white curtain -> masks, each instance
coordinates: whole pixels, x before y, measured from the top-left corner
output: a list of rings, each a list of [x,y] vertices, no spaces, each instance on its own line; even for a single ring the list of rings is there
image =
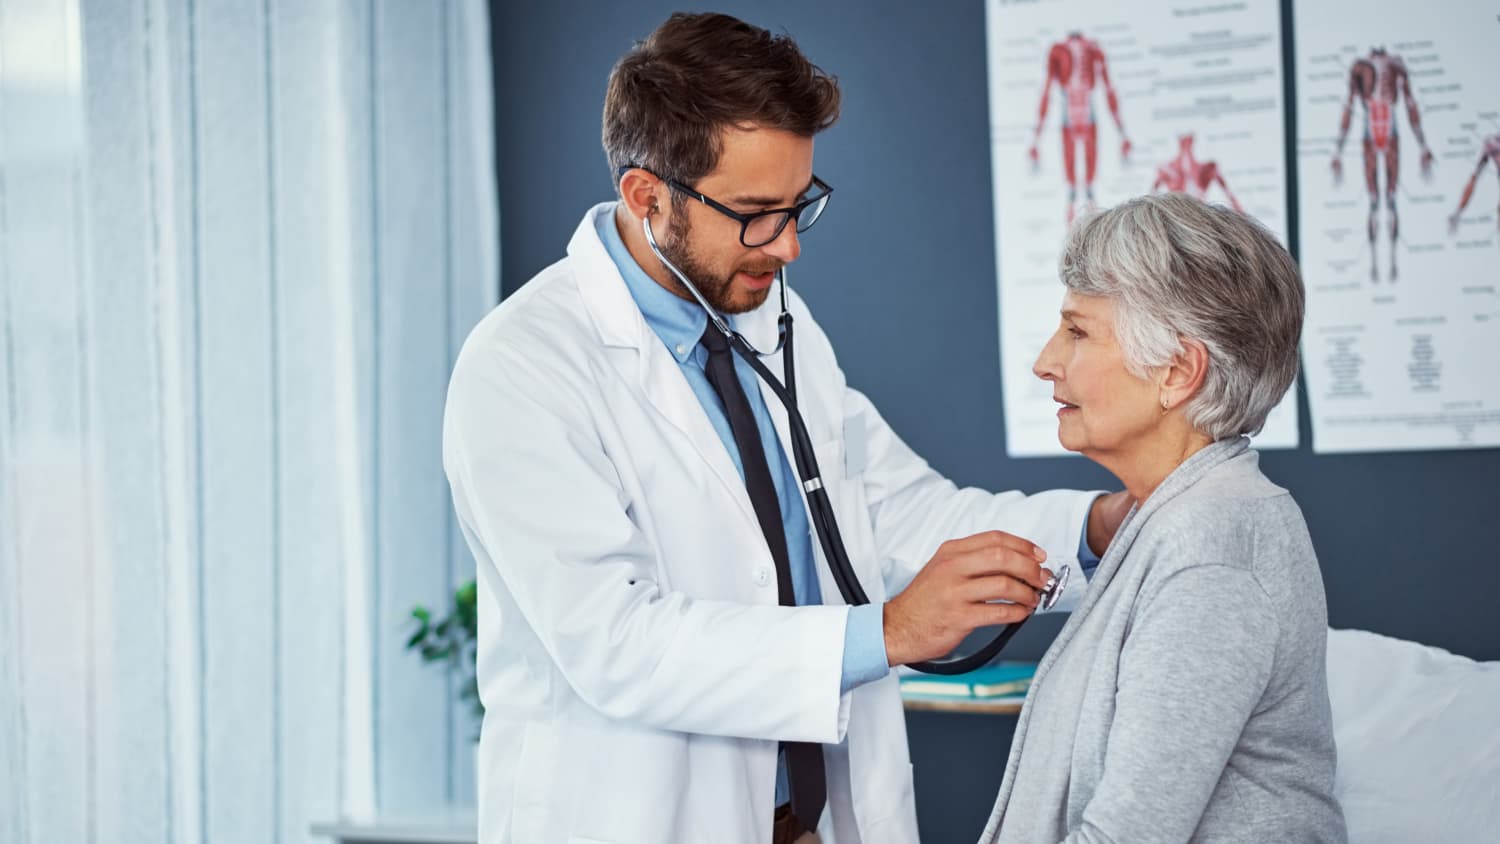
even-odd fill
[[[448,371],[466,331],[499,298],[488,19],[483,0],[3,0],[0,4],[0,842],[286,842],[311,840],[309,824],[351,813],[419,811],[473,800],[471,722],[450,681],[403,649],[412,604],[446,607],[453,585],[472,577],[472,564],[453,525],[440,460],[440,421]]]

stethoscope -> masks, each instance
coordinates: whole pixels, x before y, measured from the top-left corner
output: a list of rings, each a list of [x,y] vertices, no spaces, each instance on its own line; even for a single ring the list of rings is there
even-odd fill
[[[848,558],[830,501],[824,488],[809,434],[798,408],[795,392],[792,319],[788,306],[784,266],[777,271],[781,309],[776,346],[770,352],[760,352],[726,322],[706,300],[691,281],[664,255],[656,243],[648,215],[643,218],[643,228],[648,245],[657,258],[682,283],[705,312],[715,328],[723,334],[730,346],[761,378],[786,408],[790,426],[794,461],[815,530],[834,579],[845,602],[852,606],[867,604],[869,600]],[[925,673],[950,675],[966,673],[985,665],[999,653],[1031,616],[1004,626],[992,641],[969,656],[913,663],[910,667]],[[1051,609],[1066,587],[1071,569],[1064,565],[1053,574],[1040,594],[1039,609]],[[772,356],[783,352],[784,381],[778,381],[759,358]]]

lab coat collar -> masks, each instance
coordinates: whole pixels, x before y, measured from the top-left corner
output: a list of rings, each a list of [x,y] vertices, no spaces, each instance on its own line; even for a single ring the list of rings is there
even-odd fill
[[[747,524],[758,525],[746,488],[725,446],[670,351],[646,321],[619,270],[597,233],[601,215],[614,213],[615,202],[597,205],[585,215],[568,246],[569,259],[577,264],[573,274],[577,280],[585,308],[604,346],[627,351],[611,356],[622,375],[634,378],[653,405],[685,436],[731,496]],[[764,563],[770,563],[770,553],[766,549]]]
[[[665,344],[679,364],[685,363],[696,354],[708,322],[707,314],[697,302],[682,298],[667,289],[646,273],[630,254],[615,224],[614,215],[596,218],[596,231],[649,325]]]
[[[640,349],[650,342],[661,342],[647,324],[624,279],[598,235],[601,215],[614,215],[617,202],[607,202],[595,206],[587,212],[575,231],[567,250],[571,259],[580,263],[579,281],[586,310],[605,345]],[[757,349],[768,350],[774,347],[778,338],[778,319],[780,312],[779,290],[773,289],[766,302],[756,310],[731,317],[729,323]]]

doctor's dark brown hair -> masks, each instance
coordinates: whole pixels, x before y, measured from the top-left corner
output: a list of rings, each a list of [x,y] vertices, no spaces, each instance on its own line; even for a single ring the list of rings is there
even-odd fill
[[[603,113],[603,145],[617,187],[620,167],[642,167],[657,175],[692,185],[715,168],[722,150],[721,129],[731,126],[776,128],[809,138],[832,125],[839,115],[840,94],[836,79],[808,61],[788,35],[776,35],[727,15],[676,13],[617,62],[610,76]]]

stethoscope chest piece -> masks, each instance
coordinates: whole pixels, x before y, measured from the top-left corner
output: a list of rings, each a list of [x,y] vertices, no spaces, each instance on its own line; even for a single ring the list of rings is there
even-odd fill
[[[1039,599],[1038,610],[1049,610],[1053,608],[1065,590],[1071,575],[1071,568],[1065,565],[1049,577],[1047,584],[1040,594]]]

